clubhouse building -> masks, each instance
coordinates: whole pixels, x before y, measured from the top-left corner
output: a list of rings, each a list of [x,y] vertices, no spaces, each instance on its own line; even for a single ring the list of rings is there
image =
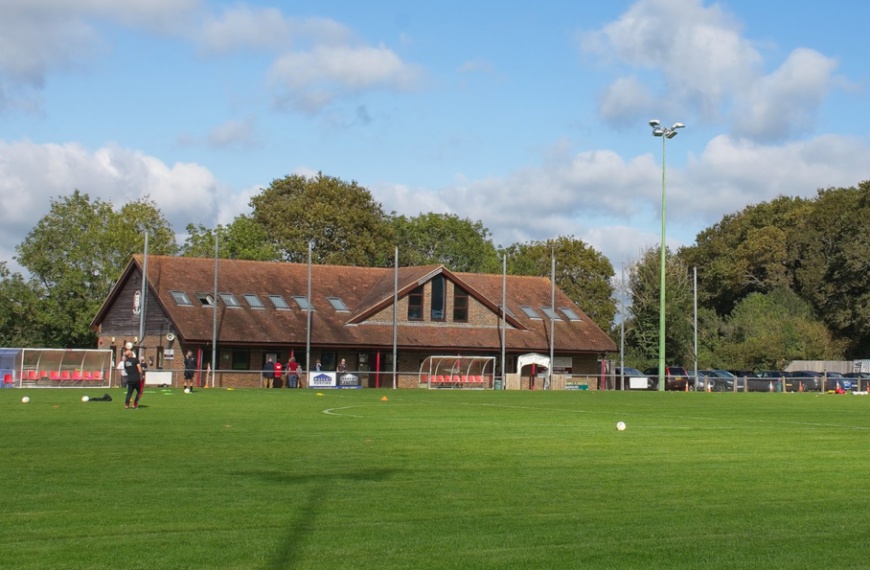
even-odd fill
[[[544,387],[550,368],[549,387],[595,386],[607,354],[617,351],[614,342],[547,278],[488,274],[456,273],[441,265],[377,268],[238,260],[134,255],[90,325],[98,335],[100,348],[110,348],[117,359],[126,342],[133,342],[148,365],[147,382],[180,386],[185,354],[191,350],[197,361],[197,384],[218,387],[258,387],[266,360],[287,363],[292,356],[306,372],[318,362],[322,371],[303,374],[303,385],[321,387],[425,387],[530,389]],[[338,365],[345,361],[347,373]]]

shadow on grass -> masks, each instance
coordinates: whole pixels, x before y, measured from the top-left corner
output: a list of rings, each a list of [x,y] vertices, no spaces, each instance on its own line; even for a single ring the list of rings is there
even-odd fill
[[[297,514],[290,523],[283,541],[276,548],[273,559],[266,567],[272,570],[288,570],[296,567],[299,562],[302,546],[314,531],[319,512],[318,507],[329,499],[328,494],[335,484],[342,480],[358,482],[378,482],[389,478],[400,470],[394,469],[374,469],[362,471],[355,471],[339,473],[307,473],[303,475],[273,470],[263,471],[244,471],[235,474],[247,477],[258,477],[270,483],[279,484],[283,487],[289,484],[298,485],[308,485],[305,502],[297,506]]]

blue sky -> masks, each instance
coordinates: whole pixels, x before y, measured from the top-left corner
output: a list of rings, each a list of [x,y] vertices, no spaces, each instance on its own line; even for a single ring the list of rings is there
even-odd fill
[[[728,214],[781,195],[812,197],[820,187],[853,186],[870,177],[867,47],[862,37],[870,8],[844,0],[779,2],[682,0],[503,2],[497,3],[368,1],[224,2],[200,0],[0,0],[0,258],[15,268],[14,249],[50,207],[50,200],[77,189],[116,204],[150,195],[178,233],[190,222],[214,226],[249,211],[248,200],[274,179],[293,173],[323,173],[365,185],[388,213],[448,212],[482,222],[500,245],[572,234],[607,255],[617,270],[660,241],[662,141],[650,134],[649,119],[687,124],[678,137],[667,142],[667,228],[670,247],[693,243],[696,234]]]

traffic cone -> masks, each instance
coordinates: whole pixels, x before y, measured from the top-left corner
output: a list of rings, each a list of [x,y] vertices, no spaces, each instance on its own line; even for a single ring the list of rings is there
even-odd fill
[[[799,383],[799,392],[803,392],[803,384],[800,380]]]
[[[687,379],[685,386],[685,392],[688,392],[689,390],[689,382]]]
[[[774,391],[774,389],[772,381],[769,384],[769,391],[772,392]]]

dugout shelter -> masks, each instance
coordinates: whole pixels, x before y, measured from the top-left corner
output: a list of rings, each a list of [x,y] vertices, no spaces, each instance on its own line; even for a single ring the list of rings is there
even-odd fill
[[[112,362],[112,354],[110,350],[100,349],[9,348],[1,348],[0,353],[0,375],[3,379],[3,387],[55,388],[62,387],[109,387],[111,382]]]

